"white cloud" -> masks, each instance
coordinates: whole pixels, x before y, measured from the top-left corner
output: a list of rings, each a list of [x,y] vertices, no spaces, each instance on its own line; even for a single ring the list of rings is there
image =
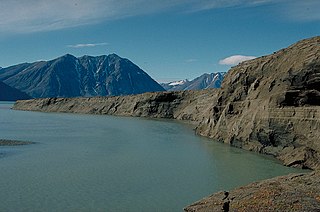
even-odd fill
[[[257,58],[254,56],[250,56],[238,55],[234,55],[223,59],[219,61],[219,64],[224,65],[237,65],[242,62],[245,61]]]
[[[139,15],[154,13],[158,13],[164,11],[175,11],[194,12],[211,9],[225,7],[241,6],[248,7],[269,4],[281,4],[290,9],[292,16],[305,19],[319,19],[320,14],[317,10],[319,7],[319,0],[306,0],[302,1],[296,0],[160,0],[89,0],[7,0],[0,0],[0,33],[10,33],[15,32],[25,33],[41,31],[47,31],[98,23],[105,21]],[[312,11],[309,14],[308,9]]]
[[[0,32],[26,32],[47,31],[73,27],[90,24],[137,15],[153,13],[170,10],[181,11],[195,11],[206,10],[221,7],[225,7],[237,5],[250,5],[253,1],[245,0],[160,0],[89,0],[27,0],[0,0]],[[266,0],[270,2],[275,0]]]
[[[101,46],[110,45],[107,43],[89,43],[85,44],[81,44],[67,45],[67,47],[72,48],[79,48],[92,47]]]
[[[24,33],[42,31],[48,31],[85,25],[98,23],[102,21],[106,21],[116,19],[143,14],[158,12],[182,4],[184,0],[163,0],[161,1],[151,0],[86,0],[21,0],[0,0],[0,32],[17,32]]]

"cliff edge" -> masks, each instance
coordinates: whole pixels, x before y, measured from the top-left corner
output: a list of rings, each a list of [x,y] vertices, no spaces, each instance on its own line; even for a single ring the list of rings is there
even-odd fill
[[[139,117],[164,118],[182,120],[187,120],[196,125],[207,116],[208,112],[216,98],[217,93],[217,89],[205,89],[207,90],[191,91],[152,92],[142,94],[126,96],[97,97],[61,98],[49,98],[20,101],[15,102],[13,109],[33,111],[55,112],[82,113],[108,115],[131,116]]]
[[[309,39],[303,40],[287,48],[276,52],[270,55],[244,62],[233,68],[227,73],[214,105],[210,110],[209,116],[202,120],[197,129],[197,133],[204,136],[214,138],[237,147],[272,155],[283,161],[286,166],[299,166],[304,168],[319,169],[320,161],[320,50],[320,36]]]

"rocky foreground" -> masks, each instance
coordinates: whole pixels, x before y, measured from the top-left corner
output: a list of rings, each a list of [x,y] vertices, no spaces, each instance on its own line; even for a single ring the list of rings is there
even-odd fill
[[[276,52],[270,55],[244,62],[232,68],[225,77],[221,89],[195,91],[147,93],[139,95],[114,97],[76,98],[71,99],[61,98],[53,98],[19,101],[14,105],[14,109],[53,112],[66,112],[148,117],[159,118],[171,118],[181,120],[187,120],[194,123],[198,134],[218,140],[240,148],[272,155],[282,161],[284,165],[320,170],[320,56],[320,36],[303,40],[287,48]],[[276,182],[292,182],[292,186],[308,192],[308,182],[316,182],[317,173],[294,178],[288,177],[272,179]],[[297,194],[287,187],[280,188],[279,192],[289,192],[292,196],[287,197],[292,199]],[[255,196],[258,202],[272,197],[273,193],[265,193],[266,196]],[[317,197],[315,202],[312,198],[315,208],[320,209],[320,203]],[[209,204],[202,204],[201,210],[210,210]],[[248,205],[244,196],[238,195],[238,200],[243,199],[243,203]],[[320,193],[320,186],[313,186],[314,192]],[[250,196],[247,189],[239,188],[239,190]],[[263,181],[261,185],[269,186],[271,181]],[[292,205],[289,200],[282,203],[288,207]],[[236,211],[247,211],[245,206]],[[216,199],[212,197],[209,201],[213,204]],[[262,211],[274,211],[263,207]],[[235,198],[230,206],[230,210],[232,210]],[[248,188],[257,185],[252,183]],[[193,209],[200,209],[200,207],[193,207]],[[217,199],[221,199],[218,193]],[[270,208],[274,207],[270,203]]]
[[[278,177],[258,182],[252,183],[246,186],[240,187],[229,192],[219,192],[201,200],[183,209],[188,212],[201,211],[205,212],[220,211],[255,212],[268,211],[276,211],[280,212],[289,211],[306,211],[304,212],[320,211],[320,172],[315,172],[308,174],[292,174],[285,176]]]

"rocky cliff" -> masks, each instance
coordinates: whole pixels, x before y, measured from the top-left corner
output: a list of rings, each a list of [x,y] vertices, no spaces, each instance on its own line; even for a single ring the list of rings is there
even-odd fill
[[[244,62],[230,70],[224,80],[216,102],[210,110],[209,115],[199,124],[197,131],[200,135],[211,137],[238,147],[273,155],[283,161],[285,165],[306,167],[314,169],[320,168],[320,89],[320,36],[309,39],[303,40],[287,48],[276,52],[270,55]]]
[[[96,114],[102,114],[128,116],[159,118],[171,118],[181,120],[187,120],[197,124],[206,117],[209,109],[216,98],[217,90],[213,89],[206,89],[208,90],[192,91],[160,92],[146,93],[137,95],[104,97],[78,98],[49,98],[17,101],[13,109],[50,112],[64,112]]]

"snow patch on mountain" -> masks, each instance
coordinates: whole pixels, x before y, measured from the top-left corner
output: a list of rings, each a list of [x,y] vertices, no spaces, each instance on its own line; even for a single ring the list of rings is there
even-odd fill
[[[215,73],[206,74],[208,73],[206,73],[190,81],[186,79],[184,80],[173,81],[168,83],[161,83],[161,86],[165,89],[169,91],[191,90],[198,90],[210,88],[220,88],[225,72],[219,72]]]

